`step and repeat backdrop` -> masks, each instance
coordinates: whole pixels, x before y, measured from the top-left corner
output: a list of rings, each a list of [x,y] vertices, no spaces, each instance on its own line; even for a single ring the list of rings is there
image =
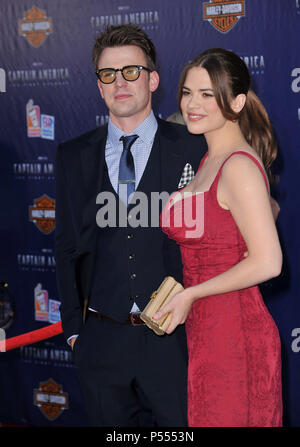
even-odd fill
[[[300,235],[299,229],[300,151],[300,0],[84,0],[0,0],[0,136],[1,158],[0,226],[1,234],[0,257],[0,336],[8,338],[48,326],[60,320],[59,308],[60,300],[56,287],[54,251],[55,219],[54,160],[57,144],[106,123],[109,115],[99,95],[91,58],[92,48],[96,35],[108,26],[131,22],[140,26],[149,34],[157,48],[161,83],[153,98],[155,114],[165,119],[177,110],[176,96],[178,78],[184,63],[208,47],[223,47],[234,51],[246,62],[252,75],[253,87],[263,101],[270,116],[279,144],[279,153],[275,169],[281,180],[272,192],[281,208],[277,223],[284,254],[283,271],[279,277],[261,286],[266,303],[278,326],[282,342],[284,421],[285,426],[300,426],[300,282],[299,259]],[[0,423],[29,426],[83,426],[87,424],[71,352],[61,334],[47,340],[0,353]]]

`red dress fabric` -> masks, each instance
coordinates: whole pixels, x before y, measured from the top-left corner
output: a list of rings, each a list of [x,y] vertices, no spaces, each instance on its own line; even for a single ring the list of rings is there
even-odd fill
[[[188,425],[194,427],[273,427],[282,426],[281,368],[281,350],[279,334],[276,326],[264,303],[258,286],[203,298],[196,301],[193,306],[186,322],[186,328],[189,356],[188,379]],[[241,234],[230,212],[221,208],[217,200],[217,186],[223,165],[233,154],[224,161],[208,192],[192,194],[188,198],[178,200],[173,206],[170,201],[176,192],[170,198],[161,214],[161,224],[164,232],[179,244],[182,256],[184,284],[185,288],[199,284],[227,270],[242,260],[247,249]],[[190,224],[186,225],[184,215],[188,212],[205,221],[203,231],[196,235],[186,231],[194,229]],[[239,151],[253,160],[261,171],[267,183],[264,172],[259,163],[253,156],[245,152]],[[197,215],[197,208],[201,210],[202,215]],[[203,164],[204,158],[199,167]]]

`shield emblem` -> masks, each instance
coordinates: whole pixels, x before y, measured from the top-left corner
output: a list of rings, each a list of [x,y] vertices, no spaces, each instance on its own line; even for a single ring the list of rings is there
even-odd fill
[[[24,18],[21,20],[19,20],[19,34],[25,37],[28,42],[34,47],[37,48],[43,44],[48,35],[52,33],[53,29],[52,18],[48,18],[45,11],[36,7],[32,7],[31,9],[24,13]]]
[[[217,30],[223,33],[230,31],[240,18],[245,15],[245,0],[210,0],[210,3],[204,3],[204,20],[208,20]]]
[[[64,393],[61,385],[57,384],[51,377],[50,379],[46,381],[39,384],[39,389],[34,389],[34,405],[38,406],[41,411],[48,420],[52,421],[58,418],[65,409],[68,409],[68,393]]]
[[[55,200],[51,198],[45,194],[39,198],[34,200],[34,205],[29,207],[29,220],[35,224],[42,233],[46,234],[50,234],[55,228]]]

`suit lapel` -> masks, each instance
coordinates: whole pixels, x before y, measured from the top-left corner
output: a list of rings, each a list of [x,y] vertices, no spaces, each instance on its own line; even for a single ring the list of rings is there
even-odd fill
[[[85,199],[82,205],[82,222],[80,236],[80,250],[81,252],[93,250],[92,249],[96,235],[96,216],[97,210],[96,197],[101,190],[103,171],[105,160],[105,148],[107,132],[107,126],[104,128],[100,128],[97,133],[90,138],[85,146],[81,148],[80,157],[83,179],[84,195]]]
[[[166,191],[170,194],[177,190],[178,190],[178,186],[185,163],[184,160],[184,149],[182,146],[183,142],[182,139],[177,138],[173,135],[171,136],[166,132],[164,130],[163,123],[159,120],[159,143],[161,150],[161,185],[162,191]]]
[[[82,148],[80,153],[81,163],[83,175],[83,180],[86,192],[88,196],[100,191],[100,188],[102,183],[103,169],[105,158],[105,148],[107,133],[107,126],[104,128],[99,129],[99,133],[97,133],[91,137],[88,141],[87,145]]]
[[[186,139],[183,133],[177,133],[176,129],[170,132],[169,123],[166,123],[158,119],[159,128],[158,128],[160,148],[161,148],[161,182],[162,190],[171,193],[178,190],[179,183],[185,167],[188,162],[190,164],[195,174],[199,166],[201,160],[207,150],[207,146],[204,137],[201,135],[193,136],[188,134]]]

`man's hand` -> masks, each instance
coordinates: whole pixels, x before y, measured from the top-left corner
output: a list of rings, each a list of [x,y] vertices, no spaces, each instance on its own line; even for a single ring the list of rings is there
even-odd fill
[[[74,344],[75,343],[78,336],[73,336],[70,340],[69,342],[72,350],[73,350]]]

